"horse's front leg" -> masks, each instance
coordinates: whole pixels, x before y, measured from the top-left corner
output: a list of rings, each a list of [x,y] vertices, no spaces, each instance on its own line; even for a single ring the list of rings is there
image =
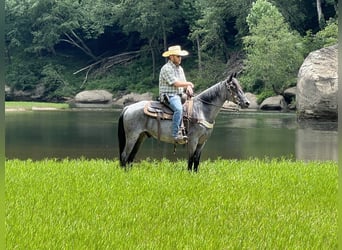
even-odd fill
[[[200,160],[202,150],[204,146],[204,144],[198,144],[195,151],[193,155],[193,170],[194,172],[198,172],[198,168]]]
[[[191,171],[198,172],[198,168],[200,160],[201,152],[201,150],[197,150],[191,155],[189,155],[188,164],[188,171]]]
[[[194,169],[193,167],[194,172],[198,172],[198,168],[200,160],[201,154],[201,150],[198,151],[197,149],[194,156]]]
[[[188,160],[188,171],[192,171],[192,168],[194,160],[194,156],[192,155],[193,156],[189,155]]]
[[[197,172],[198,170],[199,163],[203,146],[205,145],[203,144],[198,144],[198,141],[197,141],[193,143],[189,143],[189,147],[188,164],[188,170],[191,171]]]
[[[193,170],[194,158],[197,142],[194,142],[194,141],[190,139],[188,143],[188,171],[192,171]]]
[[[194,172],[197,172],[198,170],[198,168],[201,157],[203,145],[198,145],[194,155]]]

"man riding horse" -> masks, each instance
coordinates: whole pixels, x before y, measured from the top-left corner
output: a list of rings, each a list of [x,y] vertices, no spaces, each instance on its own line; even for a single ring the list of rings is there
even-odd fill
[[[161,69],[159,77],[159,93],[161,102],[166,103],[174,112],[172,120],[172,136],[174,139],[175,143],[182,144],[187,143],[187,136],[182,133],[181,124],[183,113],[182,100],[181,100],[184,89],[188,95],[192,95],[194,86],[192,82],[187,81],[182,67],[180,66],[182,57],[189,54],[187,50],[182,50],[180,46],[176,45],[168,48],[168,50],[163,53],[162,56],[168,58],[168,61]]]

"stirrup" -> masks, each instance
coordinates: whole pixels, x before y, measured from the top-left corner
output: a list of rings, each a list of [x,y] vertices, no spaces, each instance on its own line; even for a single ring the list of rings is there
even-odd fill
[[[188,142],[188,138],[185,134],[184,136],[184,131],[180,129],[177,134],[178,135],[174,138],[174,142],[177,144],[186,144]]]

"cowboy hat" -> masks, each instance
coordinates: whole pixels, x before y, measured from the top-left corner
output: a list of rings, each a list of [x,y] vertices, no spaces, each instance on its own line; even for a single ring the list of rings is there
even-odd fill
[[[166,51],[161,55],[164,57],[169,57],[171,55],[185,56],[189,54],[189,52],[185,50],[181,50],[181,46],[177,45],[173,46],[170,46],[168,49],[168,51]]]

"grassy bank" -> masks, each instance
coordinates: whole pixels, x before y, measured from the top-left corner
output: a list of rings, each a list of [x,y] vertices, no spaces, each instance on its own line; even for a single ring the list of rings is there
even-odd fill
[[[203,161],[199,174],[191,174],[186,171],[185,162],[153,161],[143,161],[134,165],[129,171],[123,171],[119,166],[118,161],[78,159],[80,160],[54,160],[30,161],[10,160],[6,161],[6,228],[8,249],[213,249],[337,249],[337,162],[306,162],[286,160],[227,160]]]
[[[10,111],[14,111],[18,110],[20,111],[33,110],[38,109],[36,110],[43,109],[65,109],[69,108],[69,105],[66,103],[57,103],[37,102],[25,102],[7,101],[9,102],[5,102],[5,110]]]

